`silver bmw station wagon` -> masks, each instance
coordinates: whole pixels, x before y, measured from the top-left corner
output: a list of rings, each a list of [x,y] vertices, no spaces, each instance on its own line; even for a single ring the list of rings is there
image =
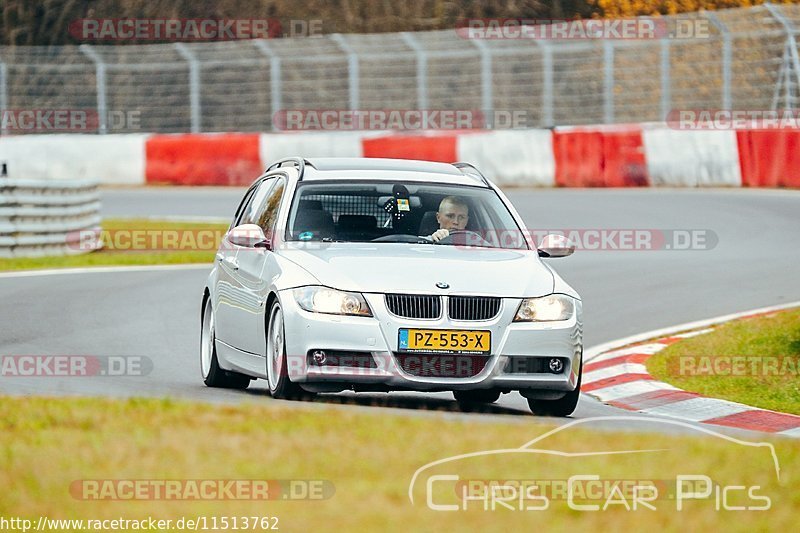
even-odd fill
[[[567,416],[575,410],[580,392],[582,357],[582,301],[543,259],[567,256],[575,249],[562,235],[548,235],[536,246],[517,212],[499,188],[471,165],[385,159],[333,158],[288,158],[271,165],[246,192],[219,249],[201,299],[201,375],[207,386],[245,389],[253,379],[266,379],[273,398],[287,399],[344,391],[452,391],[457,402],[464,407],[496,402],[502,393],[520,392],[537,415]]]

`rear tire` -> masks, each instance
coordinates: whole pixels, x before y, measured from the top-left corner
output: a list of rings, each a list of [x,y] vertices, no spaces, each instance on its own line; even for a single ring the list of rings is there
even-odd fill
[[[530,410],[536,415],[540,416],[563,417],[571,415],[575,410],[579,401],[582,376],[582,369],[575,390],[569,392],[559,399],[555,400],[541,400],[527,399]]]
[[[492,389],[480,389],[476,390],[463,390],[453,391],[454,398],[462,408],[469,408],[477,406],[491,404],[497,401],[500,396],[500,391]]]
[[[251,379],[247,376],[222,369],[218,362],[215,344],[215,319],[210,297],[206,300],[201,326],[201,347],[200,351],[201,375],[206,386],[216,388],[223,388],[244,390],[249,386]]]
[[[285,343],[285,331],[282,310],[277,298],[270,308],[267,332],[266,363],[269,389],[272,397],[276,399],[297,399],[311,394],[305,392],[300,386],[294,383],[289,379]]]

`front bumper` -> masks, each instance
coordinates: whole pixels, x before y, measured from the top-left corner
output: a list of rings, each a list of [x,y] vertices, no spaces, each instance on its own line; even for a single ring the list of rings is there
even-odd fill
[[[575,389],[581,364],[582,342],[581,302],[576,300],[576,314],[567,321],[543,323],[512,322],[522,298],[504,298],[498,316],[488,321],[457,321],[444,317],[434,320],[406,319],[392,315],[386,307],[383,294],[364,294],[374,316],[364,317],[329,315],[304,311],[297,304],[289,289],[278,295],[284,312],[286,349],[289,377],[294,382],[354,386],[379,385],[389,389],[416,390],[459,390],[493,388],[514,390],[531,389],[570,391]],[[491,331],[491,354],[480,372],[470,377],[425,377],[404,371],[394,354],[398,351],[398,332],[400,328],[451,329],[478,329]],[[315,350],[333,350],[343,352],[368,352],[376,362],[374,369],[360,366],[317,366],[310,362],[308,354]],[[508,371],[519,358],[549,358],[558,357],[565,361],[564,370],[557,374],[547,372],[523,373]]]

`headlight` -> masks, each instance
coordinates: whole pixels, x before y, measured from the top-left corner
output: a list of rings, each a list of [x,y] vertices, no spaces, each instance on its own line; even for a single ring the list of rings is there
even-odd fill
[[[534,321],[538,322],[549,321],[561,321],[570,319],[574,312],[574,303],[573,299],[565,295],[557,294],[553,294],[544,297],[524,299],[521,304],[514,319],[515,322],[520,321]]]
[[[319,313],[345,315],[372,316],[370,309],[362,294],[351,292],[346,292],[318,286],[311,286],[294,289],[293,294],[299,306],[306,311]]]

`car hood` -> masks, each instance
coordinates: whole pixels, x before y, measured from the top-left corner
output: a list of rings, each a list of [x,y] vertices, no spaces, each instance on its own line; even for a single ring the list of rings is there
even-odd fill
[[[539,259],[536,251],[388,243],[300,243],[290,242],[283,245],[279,254],[307,271],[323,285],[342,290],[381,293],[390,292],[413,293],[448,293],[486,295],[506,297],[531,297],[552,293],[555,278]],[[437,282],[449,284],[449,289],[443,290],[436,287]]]

